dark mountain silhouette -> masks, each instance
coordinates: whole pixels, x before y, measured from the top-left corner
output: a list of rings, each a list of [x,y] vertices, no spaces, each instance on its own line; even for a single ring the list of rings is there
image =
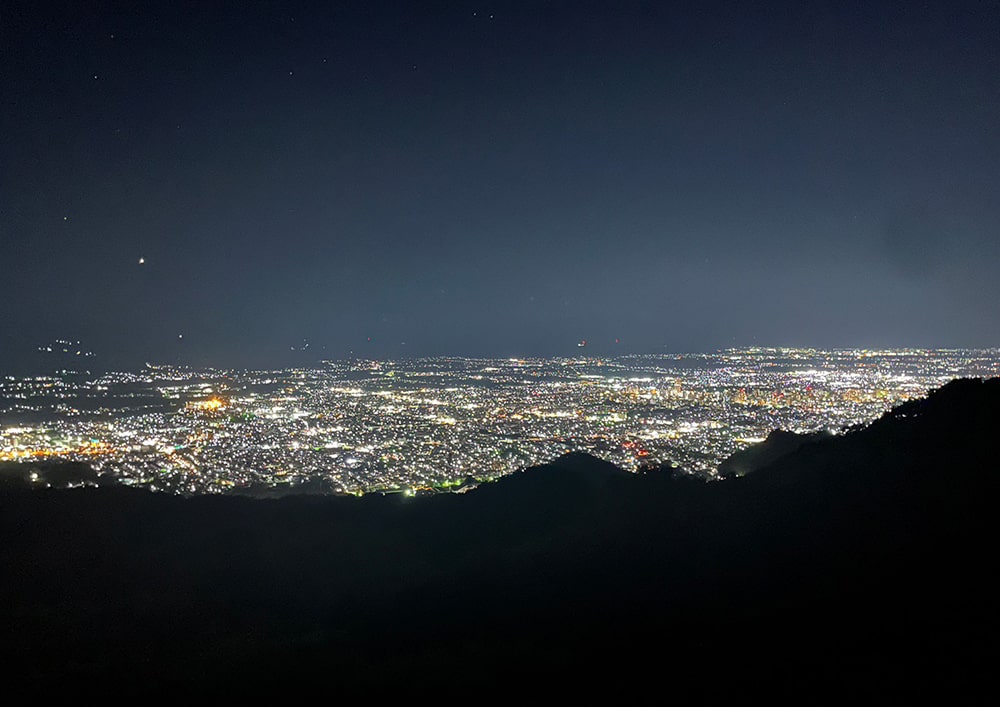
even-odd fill
[[[1000,420],[1000,379],[954,381],[921,400],[902,405],[862,430],[800,445],[743,477],[708,483],[666,471],[631,475],[588,455],[571,455],[456,495],[280,498],[176,497],[125,488],[29,491],[10,489],[0,494],[0,605],[6,607],[0,644],[9,693],[79,697],[83,694],[261,696],[319,690],[330,697],[457,692],[472,699],[503,692],[566,697],[612,693],[619,698],[651,688],[665,698],[706,701],[762,696],[804,702],[932,697],[967,702],[991,691],[998,622],[993,561],[997,536],[997,465],[995,431]]]
[[[779,430],[773,430],[764,441],[734,453],[720,464],[718,470],[722,478],[730,478],[742,476],[774,463],[778,459],[799,449],[802,445],[822,440],[832,436],[829,432],[808,433],[804,434]]]

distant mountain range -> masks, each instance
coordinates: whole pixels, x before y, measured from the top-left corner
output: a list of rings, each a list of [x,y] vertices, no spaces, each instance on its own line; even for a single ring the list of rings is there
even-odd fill
[[[176,497],[124,488],[29,491],[10,485],[0,495],[0,602],[7,607],[0,642],[10,693],[154,695],[294,695],[309,688],[333,695],[512,692],[592,697],[605,690],[621,697],[650,688],[672,699],[723,700],[760,696],[804,702],[932,697],[969,702],[992,688],[998,624],[995,565],[1000,380],[958,380],[844,435],[805,438],[774,434],[762,446],[729,459],[730,479],[707,483],[665,468],[634,475],[587,455],[573,454],[458,495],[339,498],[310,496],[265,500],[230,497]]]

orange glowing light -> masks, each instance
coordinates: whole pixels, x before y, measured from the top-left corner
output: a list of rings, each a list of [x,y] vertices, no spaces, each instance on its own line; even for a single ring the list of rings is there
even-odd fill
[[[193,410],[205,412],[214,412],[226,407],[227,403],[219,398],[213,398],[205,400],[193,401],[187,403],[187,407]]]

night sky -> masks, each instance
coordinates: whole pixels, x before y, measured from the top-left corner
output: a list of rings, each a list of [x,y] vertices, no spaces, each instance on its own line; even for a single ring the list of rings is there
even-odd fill
[[[345,356],[547,355],[698,351],[745,345],[947,347],[1000,346],[1000,3],[725,3],[658,2],[52,3],[4,1],[0,9],[0,373],[37,359],[37,347],[58,338],[80,340],[102,365],[138,366],[144,361],[243,366],[274,365]]]

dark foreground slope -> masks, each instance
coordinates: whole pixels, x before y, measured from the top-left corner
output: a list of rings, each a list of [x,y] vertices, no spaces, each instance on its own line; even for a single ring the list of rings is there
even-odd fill
[[[997,466],[994,436],[1000,422],[1000,380],[954,382],[923,400],[904,405],[862,431],[800,446],[745,477],[707,484],[665,472],[635,476],[585,455],[572,455],[460,496],[280,499],[180,498],[121,489],[4,493],[0,499],[0,604],[4,611],[0,647],[8,690],[44,693],[290,695],[317,687],[326,695],[461,691],[475,700],[499,690],[584,695],[652,687],[663,697],[713,700],[767,694],[803,702],[928,695],[964,702],[991,690],[997,622],[995,566]]]

